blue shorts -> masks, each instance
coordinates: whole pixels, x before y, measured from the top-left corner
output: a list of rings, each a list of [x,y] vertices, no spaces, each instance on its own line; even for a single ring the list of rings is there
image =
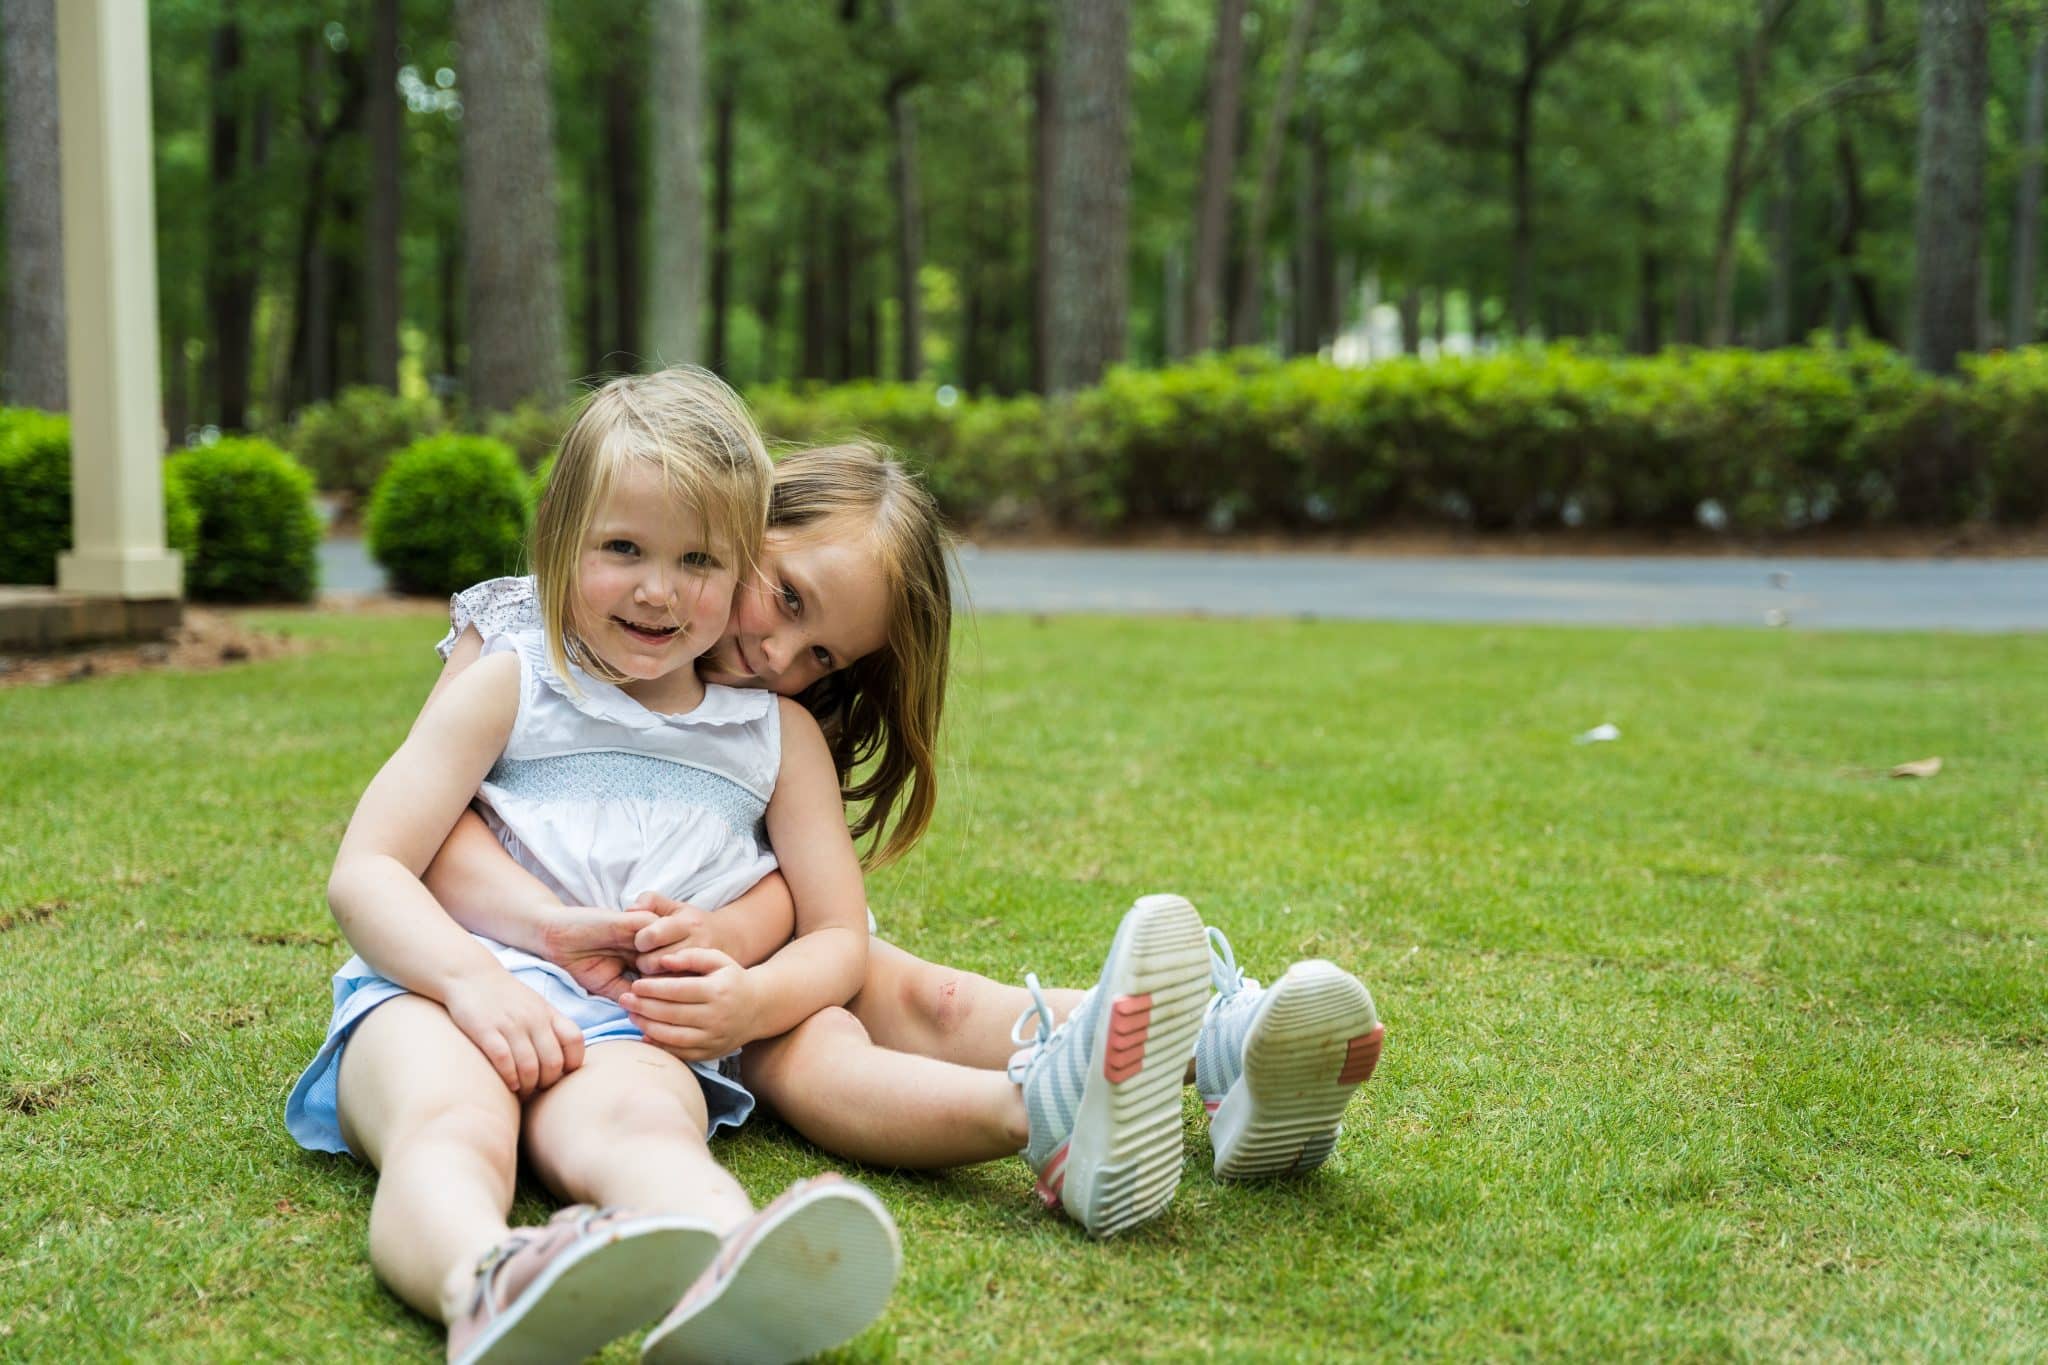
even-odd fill
[[[357,956],[333,976],[333,1012],[323,1045],[295,1084],[287,1103],[285,1124],[295,1140],[306,1149],[337,1153],[350,1152],[339,1126],[337,1088],[342,1052],[355,1026],[376,1006],[411,992],[377,973]],[[475,936],[521,981],[581,1028],[586,1047],[601,1042],[643,1039],[642,1033],[616,1003],[587,993],[559,966],[481,936]],[[692,1062],[706,1101],[710,1132],[744,1123],[754,1107],[754,1097],[738,1080],[738,1053],[717,1062]]]

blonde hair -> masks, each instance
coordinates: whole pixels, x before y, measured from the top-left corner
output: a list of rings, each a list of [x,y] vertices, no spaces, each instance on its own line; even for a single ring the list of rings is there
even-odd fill
[[[872,870],[908,852],[929,826],[936,803],[936,749],[948,675],[952,603],[947,536],[931,495],[912,473],[874,445],[858,442],[802,450],[785,456],[776,467],[767,522],[775,531],[800,531],[846,517],[860,524],[887,577],[890,603],[884,647],[815,683],[797,698],[818,720],[830,747],[845,804],[862,807],[850,826],[855,840],[870,839],[862,864]]]
[[[682,367],[612,380],[589,395],[563,438],[535,515],[530,553],[537,598],[553,664],[564,679],[571,679],[570,662],[611,683],[625,680],[586,647],[575,633],[573,606],[584,541],[619,472],[630,461],[643,461],[661,474],[669,497],[700,515],[712,546],[734,565],[742,581],[752,575],[766,523],[772,468],[761,437],[742,401],[722,380],[702,369]]]

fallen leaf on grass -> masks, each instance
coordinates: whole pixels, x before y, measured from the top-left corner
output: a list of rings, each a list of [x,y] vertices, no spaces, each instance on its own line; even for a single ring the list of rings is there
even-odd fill
[[[1931,777],[1939,773],[1942,767],[1942,759],[1936,756],[1897,765],[1892,768],[1889,775],[1894,778],[1924,778]]]

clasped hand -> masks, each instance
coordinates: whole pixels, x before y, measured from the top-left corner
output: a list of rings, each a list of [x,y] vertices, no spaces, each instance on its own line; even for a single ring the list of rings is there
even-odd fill
[[[619,1003],[651,1042],[685,1061],[714,1060],[752,1040],[756,1005],[747,970],[714,944],[709,913],[654,893],[644,893],[627,911],[615,912],[588,907],[565,907],[551,916],[541,932],[547,958],[564,967],[584,990]]]

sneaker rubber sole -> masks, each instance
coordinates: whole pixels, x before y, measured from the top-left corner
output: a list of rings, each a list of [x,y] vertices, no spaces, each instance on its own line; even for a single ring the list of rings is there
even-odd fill
[[[1104,1239],[1150,1220],[1167,1208],[1178,1186],[1184,1159],[1182,1104],[1183,1077],[1209,994],[1209,953],[1203,925],[1192,905],[1177,895],[1151,895],[1140,898],[1121,924],[1098,988],[1107,998],[1107,1016],[1095,1035],[1088,1079],[1064,1156],[1040,1188],[1055,1190],[1062,1206],[1090,1235]]]
[[[710,1226],[679,1216],[651,1216],[616,1226],[565,1251],[539,1274],[517,1301],[507,1307],[454,1365],[547,1365],[586,1358],[615,1339],[641,1329],[667,1312],[716,1257],[721,1239]]]
[[[847,1181],[816,1189],[779,1211],[755,1232],[735,1263],[697,1303],[683,1306],[643,1342],[641,1359],[654,1365],[711,1365],[715,1362],[766,1365],[803,1360],[852,1339],[877,1318],[886,1307],[901,1267],[901,1250],[895,1225],[875,1196]]]
[[[1319,1167],[1332,1152],[1351,1093],[1374,1072],[1385,1036],[1368,990],[1349,973],[1325,960],[1297,962],[1267,993],[1245,1039],[1242,1073],[1213,1114],[1211,1124],[1215,1176],[1233,1181],[1306,1173]]]

